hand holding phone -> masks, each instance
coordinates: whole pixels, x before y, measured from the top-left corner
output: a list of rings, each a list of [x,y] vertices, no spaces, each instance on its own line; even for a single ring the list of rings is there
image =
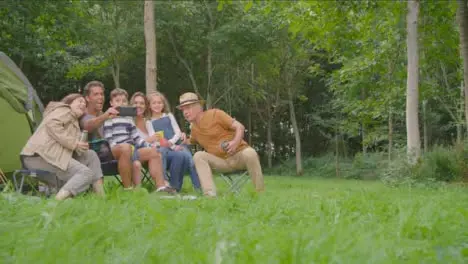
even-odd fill
[[[128,116],[133,117],[137,116],[137,112],[136,107],[128,106],[121,106],[116,109],[119,111],[119,116]]]
[[[118,110],[112,107],[108,108],[106,112],[104,113],[108,115],[108,118],[112,118],[119,115],[119,114]]]

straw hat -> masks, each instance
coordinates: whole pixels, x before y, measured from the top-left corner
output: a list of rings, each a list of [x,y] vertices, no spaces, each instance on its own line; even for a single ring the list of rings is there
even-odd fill
[[[176,107],[179,109],[184,106],[198,103],[202,105],[206,102],[205,101],[198,98],[197,94],[189,92],[182,94],[179,99],[179,105]]]

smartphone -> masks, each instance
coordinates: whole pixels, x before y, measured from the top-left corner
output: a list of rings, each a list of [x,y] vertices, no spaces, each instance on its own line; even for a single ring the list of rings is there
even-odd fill
[[[118,112],[119,110],[119,116],[129,116],[133,117],[137,116],[137,112],[136,107],[126,106],[122,106],[117,108]]]

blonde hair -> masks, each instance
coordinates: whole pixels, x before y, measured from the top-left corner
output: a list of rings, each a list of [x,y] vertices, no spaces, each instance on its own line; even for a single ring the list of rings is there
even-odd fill
[[[143,114],[143,117],[146,118],[150,115],[149,103],[148,99],[145,95],[144,93],[140,92],[135,92],[132,96],[130,100],[130,104],[133,105],[135,102],[136,97],[142,97],[144,101],[145,106],[145,110]]]
[[[110,100],[111,100],[118,96],[123,95],[128,99],[128,95],[127,91],[123,90],[125,89],[118,88],[113,89],[110,93]]]
[[[153,92],[147,95],[148,103],[150,104],[153,97],[159,96],[163,102],[164,106],[162,112],[167,114],[172,112],[168,101],[164,94],[163,94],[159,92]],[[149,111],[150,115],[152,114],[152,110],[150,108]]]

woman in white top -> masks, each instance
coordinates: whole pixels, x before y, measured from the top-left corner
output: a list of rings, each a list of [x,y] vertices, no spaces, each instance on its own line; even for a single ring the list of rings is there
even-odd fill
[[[170,185],[178,191],[180,191],[182,184],[184,171],[188,169],[190,161],[187,156],[184,152],[179,152],[170,151],[166,148],[159,148],[160,151],[163,155],[163,167],[164,171],[169,170],[171,177],[171,181]],[[136,92],[132,97],[130,101],[132,105],[137,108],[137,115],[135,119],[135,124],[139,133],[141,137],[145,139],[147,142],[152,143],[163,140],[159,134],[155,133],[152,128],[150,132],[147,127],[148,115],[148,101],[145,95],[140,92]]]

